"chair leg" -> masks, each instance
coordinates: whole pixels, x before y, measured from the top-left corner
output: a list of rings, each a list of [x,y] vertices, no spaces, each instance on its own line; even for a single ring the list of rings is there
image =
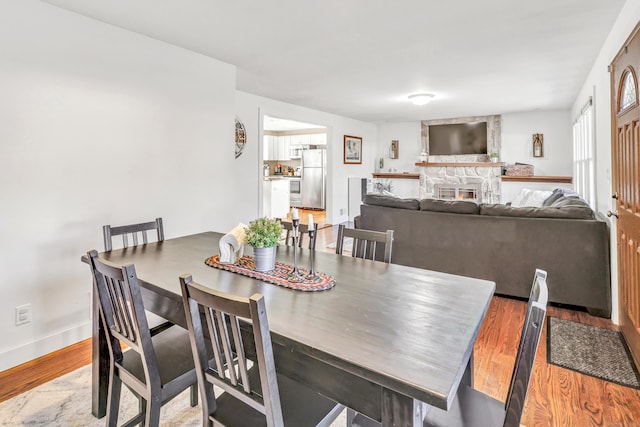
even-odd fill
[[[138,413],[141,414],[145,414],[146,412],[146,401],[140,396],[138,396]],[[141,423],[141,427],[144,427],[144,417]]]
[[[141,427],[145,427],[146,416],[147,408],[147,402],[144,398],[140,397],[139,398],[139,402],[140,414],[143,414],[140,424]]]
[[[195,408],[198,404],[198,384],[196,383],[190,387],[190,406]]]
[[[130,419],[124,424],[120,427],[129,427],[138,426],[145,427],[146,408],[147,408],[146,400],[140,396],[136,397],[140,400],[138,401],[139,407],[139,412],[137,415]]]
[[[347,427],[351,427],[354,419],[357,413],[352,409],[351,408],[347,408],[347,417],[346,415],[347,421]]]
[[[122,383],[121,379],[113,374],[113,370],[112,368],[109,382],[108,399],[108,404],[106,419],[106,426],[111,427],[117,426],[120,399]]]
[[[155,402],[147,402],[145,425],[149,427],[158,427],[159,425],[160,416],[161,402],[157,401]]]

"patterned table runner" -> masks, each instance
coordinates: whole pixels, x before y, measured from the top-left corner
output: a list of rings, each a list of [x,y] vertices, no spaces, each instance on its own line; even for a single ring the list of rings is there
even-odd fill
[[[215,255],[205,260],[205,264],[217,268],[232,272],[237,273],[283,287],[306,292],[321,291],[331,289],[336,283],[334,278],[323,273],[316,273],[316,278],[305,278],[309,271],[308,269],[298,268],[299,272],[304,278],[301,282],[290,282],[288,279],[289,275],[293,270],[293,266],[277,262],[275,264],[275,269],[267,272],[259,272],[255,270],[253,257],[247,256],[241,257],[236,264],[224,264],[219,262],[219,255]]]

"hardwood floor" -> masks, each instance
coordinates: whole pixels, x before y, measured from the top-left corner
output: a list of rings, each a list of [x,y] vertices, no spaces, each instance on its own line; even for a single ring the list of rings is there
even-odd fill
[[[302,224],[308,224],[308,214],[312,214],[314,223],[318,224],[318,228],[324,228],[331,224],[326,224],[326,210],[318,210],[299,208],[299,217]],[[291,219],[291,212],[289,212],[283,220],[290,221]]]
[[[91,363],[91,338],[85,340],[4,371],[0,372],[0,402],[7,400],[22,393],[81,367]]]
[[[529,427],[546,426],[601,426],[605,427],[622,426],[640,426],[640,391],[610,383],[546,363],[546,322],[537,355],[521,424]],[[504,402],[508,389],[526,306],[524,301],[501,297],[494,297],[475,346],[475,365],[474,386],[479,390]],[[0,402],[90,362],[90,339],[79,343],[15,368],[0,373]],[[611,321],[591,316],[585,312],[550,306],[547,315],[616,330]],[[319,230],[316,246],[317,250],[333,252],[327,245],[335,240],[338,226],[330,226]],[[317,220],[314,212],[314,221],[323,224],[325,219],[319,215]],[[300,216],[306,221],[306,210]],[[55,357],[59,353],[64,353],[64,357]]]
[[[546,339],[546,321],[536,358],[521,424],[528,426],[635,426],[640,425],[640,391],[621,386],[546,363],[547,344]],[[474,349],[475,355],[475,388],[497,399],[504,401],[508,391],[510,379],[527,302],[496,296],[492,302]],[[611,329],[617,329],[609,320],[591,316],[585,312],[550,306],[546,315]]]

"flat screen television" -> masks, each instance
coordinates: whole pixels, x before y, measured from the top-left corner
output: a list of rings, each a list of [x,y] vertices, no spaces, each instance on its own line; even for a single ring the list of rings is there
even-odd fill
[[[470,123],[433,125],[429,125],[429,155],[453,155],[476,154],[487,154],[487,122],[472,122]]]

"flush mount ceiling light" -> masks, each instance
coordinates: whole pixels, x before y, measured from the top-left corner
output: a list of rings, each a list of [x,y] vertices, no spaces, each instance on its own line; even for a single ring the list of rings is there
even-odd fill
[[[415,105],[419,105],[419,106],[427,104],[433,99],[435,95],[426,93],[420,93],[422,94],[417,94],[409,95],[408,97],[411,102]]]

